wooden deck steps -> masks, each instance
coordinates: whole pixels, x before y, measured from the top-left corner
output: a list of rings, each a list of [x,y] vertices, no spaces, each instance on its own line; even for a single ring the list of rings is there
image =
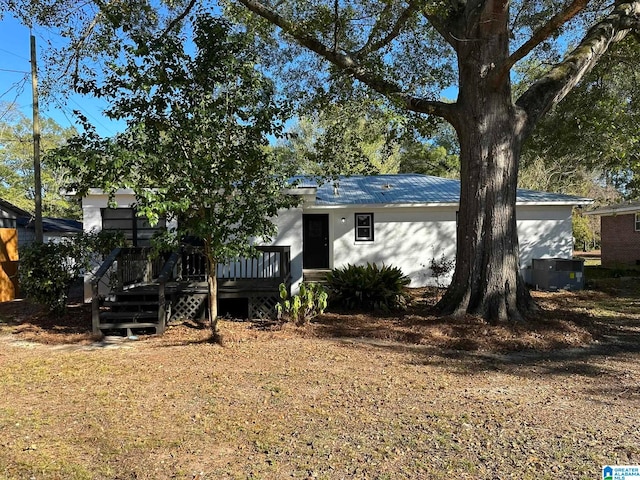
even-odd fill
[[[332,269],[303,269],[303,282],[326,283],[327,281],[327,275]]]
[[[155,333],[162,333],[168,324],[184,319],[196,320],[205,318],[208,307],[208,285],[205,279],[206,265],[200,252],[196,249],[188,247],[160,257],[150,255],[149,250],[123,247],[115,249],[91,277],[92,298],[92,325],[94,334],[125,330],[128,336],[135,330],[155,329]],[[259,246],[256,257],[234,259],[218,266],[218,298],[247,299],[249,318],[272,318],[275,314],[275,307],[279,300],[279,284],[284,283],[289,290],[291,283],[290,256],[290,246]]]
[[[102,332],[125,331],[128,336],[143,330],[153,330],[158,334],[165,327],[159,323],[159,285],[145,284],[125,290],[111,293],[102,303],[99,315],[100,320],[99,327]]]

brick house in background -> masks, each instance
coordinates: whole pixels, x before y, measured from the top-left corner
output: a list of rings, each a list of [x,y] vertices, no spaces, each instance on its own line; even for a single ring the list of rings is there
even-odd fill
[[[597,209],[589,212],[585,212],[586,215],[599,215],[601,220],[601,262],[603,267],[632,266],[640,266],[640,202],[628,202]]]

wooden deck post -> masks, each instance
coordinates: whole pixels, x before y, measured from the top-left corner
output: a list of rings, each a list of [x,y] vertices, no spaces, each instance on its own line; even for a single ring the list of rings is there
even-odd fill
[[[97,336],[101,333],[99,328],[100,320],[100,310],[98,286],[98,282],[92,282],[91,286],[92,290],[92,334]]]
[[[166,322],[167,312],[166,303],[165,288],[166,282],[162,281],[159,283],[158,302],[158,326],[155,333],[160,334],[164,333],[166,326]]]

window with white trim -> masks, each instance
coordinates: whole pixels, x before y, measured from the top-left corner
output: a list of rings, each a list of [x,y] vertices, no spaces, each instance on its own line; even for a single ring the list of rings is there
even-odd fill
[[[355,240],[364,242],[365,241],[374,241],[373,213],[355,213]]]
[[[635,213],[635,231],[640,231],[640,212],[636,212],[638,213]]]

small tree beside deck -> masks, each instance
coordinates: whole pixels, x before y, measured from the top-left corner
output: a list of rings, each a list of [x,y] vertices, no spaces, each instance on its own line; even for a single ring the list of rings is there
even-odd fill
[[[111,140],[100,139],[90,132],[71,141],[66,148],[58,152],[58,160],[67,166],[76,180],[75,188],[81,193],[97,185],[110,192],[122,187],[132,188],[137,195],[137,210],[152,222],[163,216],[178,219],[178,229],[170,233],[170,240],[177,242],[186,236],[202,238],[209,271],[209,313],[214,336],[218,338],[216,269],[218,264],[227,259],[251,255],[251,238],[270,238],[276,232],[272,221],[279,209],[290,207],[295,199],[282,193],[291,172],[283,170],[266,148],[268,135],[278,135],[282,126],[278,120],[283,112],[274,99],[272,84],[256,68],[257,59],[247,34],[234,31],[226,22],[208,15],[200,15],[195,22],[195,55],[185,52],[182,38],[170,33],[158,41],[138,35],[127,49],[127,60],[122,67],[116,67],[97,92],[112,101],[108,115],[115,119],[126,119],[128,127],[125,132]]]

